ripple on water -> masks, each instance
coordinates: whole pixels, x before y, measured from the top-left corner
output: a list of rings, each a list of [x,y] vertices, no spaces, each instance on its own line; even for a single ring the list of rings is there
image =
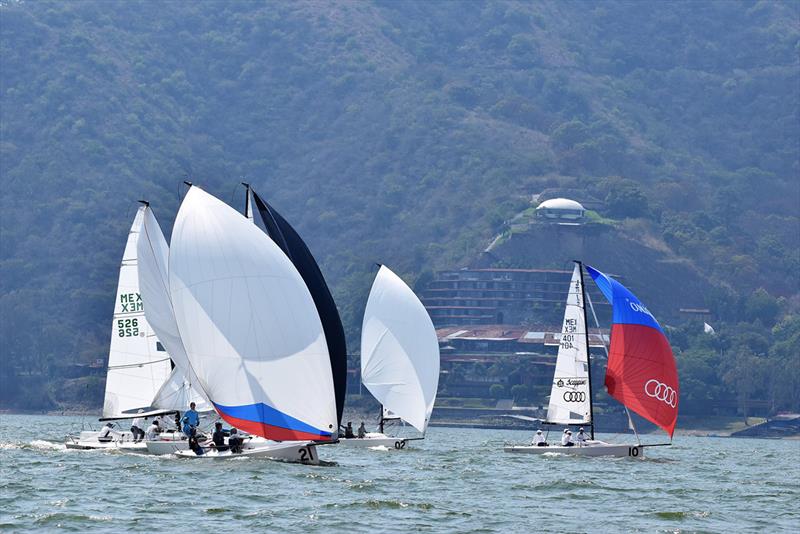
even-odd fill
[[[675,447],[654,448],[644,460],[569,457],[564,455],[525,457],[502,453],[503,442],[527,439],[527,432],[432,428],[426,440],[405,451],[377,451],[330,446],[319,449],[321,457],[334,465],[323,467],[292,465],[248,458],[200,464],[171,458],[65,450],[62,443],[40,438],[64,436],[76,418],[3,416],[3,439],[0,448],[0,528],[18,530],[109,531],[117,527],[152,530],[152,517],[163,531],[182,530],[189,524],[198,531],[220,530],[288,531],[313,530],[373,532],[385,530],[387,524],[400,531],[465,532],[520,532],[528,530],[582,532],[594,524],[611,531],[703,530],[724,531],[730,524],[753,530],[791,531],[800,521],[796,503],[800,488],[787,481],[800,480],[799,466],[784,459],[797,457],[798,443],[677,437]]]

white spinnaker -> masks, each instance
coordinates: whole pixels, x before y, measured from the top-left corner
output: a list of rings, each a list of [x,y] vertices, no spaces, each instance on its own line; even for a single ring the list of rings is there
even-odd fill
[[[148,322],[176,366],[169,378],[158,391],[152,403],[154,407],[165,410],[186,410],[191,402],[195,402],[199,411],[206,411],[212,409],[201,389],[188,360],[175,320],[169,293],[168,264],[169,248],[152,210],[145,205],[141,232],[137,243],[138,261],[138,279],[143,302],[147,303],[145,314]]]
[[[137,243],[143,224],[145,207],[139,207],[130,230],[121,265],[114,311],[103,412],[105,418],[123,417],[129,414],[135,414],[140,408],[148,412],[155,394],[170,375],[171,367],[169,355],[164,351],[158,350],[158,341],[146,319],[138,282]]]
[[[590,392],[588,380],[588,352],[586,344],[586,326],[584,312],[583,294],[581,284],[580,266],[576,264],[569,287],[559,348],[547,415],[547,422],[562,424],[582,424],[591,422],[590,405]]]
[[[308,289],[290,260],[262,230],[227,205],[197,187],[191,187],[182,204],[175,222],[169,257],[169,283],[175,317],[191,365],[210,400],[217,405],[239,407],[263,403],[322,431],[335,433],[337,418],[333,382],[327,346],[320,319]]]
[[[413,292],[399,277],[383,265],[377,275],[370,292],[363,320],[361,342],[361,364],[362,382],[385,408],[409,423],[421,432],[425,432],[433,407],[438,387],[440,358],[437,336],[430,317],[422,304]]]

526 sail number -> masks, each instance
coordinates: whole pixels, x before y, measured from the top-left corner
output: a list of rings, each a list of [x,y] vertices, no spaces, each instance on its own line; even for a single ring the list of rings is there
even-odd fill
[[[118,337],[131,337],[139,335],[139,331],[138,318],[130,318],[128,319],[118,319],[117,321]]]

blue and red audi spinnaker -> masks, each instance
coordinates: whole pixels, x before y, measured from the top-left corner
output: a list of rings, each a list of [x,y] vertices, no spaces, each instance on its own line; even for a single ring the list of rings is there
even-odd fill
[[[672,437],[677,420],[679,397],[679,386],[676,362],[667,338],[655,318],[636,296],[616,280],[589,266],[585,268],[613,308],[613,316],[609,357],[605,382],[609,394],[633,411],[662,428]]]

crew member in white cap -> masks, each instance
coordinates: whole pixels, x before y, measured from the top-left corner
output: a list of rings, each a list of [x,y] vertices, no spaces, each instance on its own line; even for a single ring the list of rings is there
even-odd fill
[[[587,437],[584,433],[584,429],[582,426],[579,430],[578,434],[576,436],[576,441],[578,444],[578,446],[585,446],[586,444]]]
[[[561,444],[563,446],[570,447],[575,445],[572,441],[572,434],[570,430],[569,429],[565,429],[565,431],[562,437]]]
[[[541,429],[538,429],[532,441],[534,445],[539,446],[548,446]]]

